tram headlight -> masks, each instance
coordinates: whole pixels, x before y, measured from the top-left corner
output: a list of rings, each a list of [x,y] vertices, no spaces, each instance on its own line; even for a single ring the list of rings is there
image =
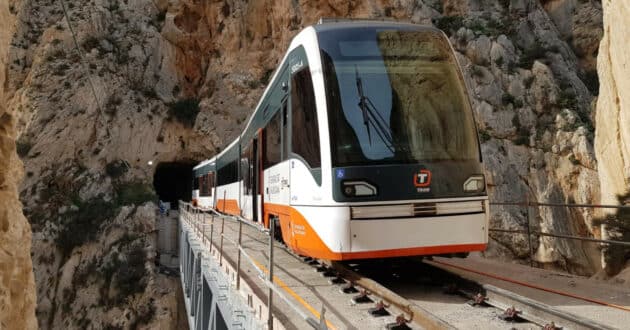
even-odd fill
[[[485,189],[485,179],[483,175],[473,175],[466,180],[463,185],[463,188],[465,192],[483,192]]]
[[[373,185],[367,182],[363,181],[343,181],[342,184],[342,190],[343,194],[347,197],[364,197],[373,196],[377,195],[377,188]]]

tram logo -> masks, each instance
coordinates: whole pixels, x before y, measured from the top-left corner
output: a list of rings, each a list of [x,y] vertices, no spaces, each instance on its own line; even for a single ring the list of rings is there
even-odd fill
[[[429,170],[423,169],[418,172],[414,174],[413,181],[415,187],[418,188],[418,192],[428,192],[430,188],[426,188],[430,186],[431,182],[431,173]]]

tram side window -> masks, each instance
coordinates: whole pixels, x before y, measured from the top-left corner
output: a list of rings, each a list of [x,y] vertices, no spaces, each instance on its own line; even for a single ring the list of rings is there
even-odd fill
[[[215,173],[211,172],[200,178],[200,186],[203,187],[200,192],[200,196],[206,197],[208,196],[212,196],[212,189],[214,185],[214,174]]]
[[[238,158],[225,165],[224,163],[223,167],[219,168],[217,174],[218,178],[217,179],[217,185],[219,186],[228,184],[236,182],[238,179]]]
[[[267,125],[265,129],[265,139],[264,162],[264,170],[274,165],[279,163],[281,160],[281,111],[278,111]]]
[[[317,118],[315,98],[310,70],[306,67],[293,75],[291,85],[292,123],[292,151],[303,158],[311,168],[317,168],[321,167],[321,162],[318,121]]]
[[[241,160],[241,176],[243,180],[244,194],[247,195],[252,195],[253,185],[253,176],[254,172],[253,159],[253,143],[250,143],[248,147],[244,151]]]
[[[203,196],[204,188],[204,177],[203,175],[197,178],[197,186],[199,190],[199,195],[202,196]]]

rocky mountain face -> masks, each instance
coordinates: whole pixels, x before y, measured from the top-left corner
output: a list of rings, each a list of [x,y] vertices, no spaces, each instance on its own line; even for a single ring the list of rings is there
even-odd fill
[[[6,106],[4,90],[0,88],[0,329],[37,329],[37,322],[35,315],[35,285],[30,254],[31,250],[31,232],[30,227],[22,212],[22,206],[18,198],[18,186],[23,174],[22,165],[16,153],[14,140],[16,136],[15,123],[15,110]],[[15,25],[15,16],[9,11],[9,3],[4,1],[0,3],[0,86],[4,86],[7,76],[8,45],[12,36]]]
[[[618,196],[627,195],[630,190],[630,94],[630,55],[628,51],[630,27],[625,23],[630,14],[630,2],[603,0],[604,16],[604,35],[599,49],[598,70],[601,82],[600,93],[597,103],[596,121],[597,127],[595,138],[595,148],[599,164],[599,175],[601,190],[601,204],[617,204],[619,200]],[[622,253],[621,258],[605,258],[608,273],[615,273],[624,266],[626,261]],[[623,237],[625,233],[615,231],[607,234],[610,238]],[[607,213],[616,213],[613,209]],[[626,204],[630,203],[626,198]]]
[[[82,328],[89,322],[102,328],[169,327],[178,326],[177,280],[160,274],[154,264],[156,254],[153,179],[156,164],[170,162],[193,163],[209,157],[237,135],[292,38],[302,27],[316,23],[320,17],[357,17],[386,18],[434,25],[446,31],[456,51],[472,93],[492,200],[519,201],[599,203],[600,185],[594,147],[594,94],[598,92],[595,58],[602,33],[601,3],[593,0],[395,0],[345,1],[228,0],[222,1],[150,0],[27,0],[9,2],[9,11],[18,18],[15,30],[8,39],[7,80],[3,87],[18,137],[17,150],[23,159],[26,174],[20,188],[20,196],[33,229],[33,260],[38,301],[37,316],[41,328]],[[592,210],[542,207],[492,206],[491,227],[516,230],[533,229],[568,235],[601,235],[593,220],[598,214]],[[596,245],[549,238],[534,238],[531,243],[535,261],[544,266],[559,268],[582,274],[595,274],[602,266]],[[488,256],[527,261],[531,247],[524,235],[492,233]],[[8,175],[14,181],[20,176]]]

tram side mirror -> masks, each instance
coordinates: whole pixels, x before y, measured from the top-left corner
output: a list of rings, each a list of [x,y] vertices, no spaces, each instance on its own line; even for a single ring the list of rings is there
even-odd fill
[[[282,82],[282,86],[281,87],[284,92],[287,92],[288,90],[288,84],[286,82]]]

